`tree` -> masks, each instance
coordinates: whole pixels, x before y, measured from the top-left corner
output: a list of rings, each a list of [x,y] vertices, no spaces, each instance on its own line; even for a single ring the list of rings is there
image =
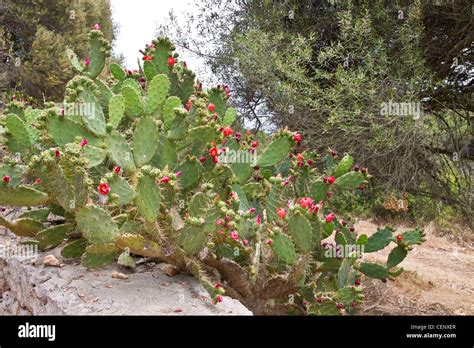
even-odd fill
[[[176,23],[159,29],[163,32],[176,28],[173,39],[180,45],[205,58],[218,78],[232,86],[234,102],[247,121],[254,122],[256,129],[286,126],[304,130],[308,147],[321,151],[331,145],[339,151],[353,153],[371,168],[378,180],[374,185],[384,190],[396,190],[425,195],[453,206],[472,224],[472,177],[470,173],[473,158],[472,121],[474,106],[472,98],[473,68],[473,36],[470,1],[457,1],[440,5],[419,1],[379,2],[375,5],[367,1],[285,1],[281,2],[249,0],[229,3],[217,0],[202,1],[198,18],[191,16],[187,28],[183,29]],[[392,102],[399,110],[384,112],[384,107],[390,107]],[[414,107],[405,112],[399,108]],[[190,38],[189,32],[197,32]]]
[[[70,45],[80,57],[84,58],[88,49],[88,30],[94,23],[99,23],[106,38],[112,40],[114,36],[114,29],[111,19],[110,1],[106,0],[79,0],[75,1],[61,0],[55,1],[47,0],[19,1],[5,0],[0,4],[0,33],[2,38],[1,63],[3,73],[0,77],[0,87],[3,92],[2,100],[6,98],[5,94],[7,90],[21,91],[41,101],[45,99],[57,101],[62,99],[65,84],[74,75],[65,55],[66,50]]]

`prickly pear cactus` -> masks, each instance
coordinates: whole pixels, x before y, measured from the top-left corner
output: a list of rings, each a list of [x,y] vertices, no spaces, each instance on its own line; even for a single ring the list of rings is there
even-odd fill
[[[423,242],[424,234],[419,230],[397,234],[389,226],[370,236],[358,235],[351,223],[337,215],[332,197],[342,190],[362,190],[370,179],[367,169],[353,166],[353,159],[348,155],[339,160],[330,150],[326,156],[299,151],[300,134],[283,129],[270,136],[245,130],[236,118],[236,109],[226,106],[230,93],[227,85],[205,90],[176,52],[173,44],[165,38],[154,40],[143,52],[144,63],[139,72],[127,71],[115,63],[109,66],[110,76],[106,76],[103,71],[110,47],[98,29],[90,33],[90,55],[84,66],[72,51],[66,52],[79,74],[68,83],[64,105],[47,104],[44,109],[34,110],[12,101],[1,118],[2,142],[9,150],[1,166],[0,204],[16,207],[35,207],[12,221],[0,217],[0,224],[22,237],[29,238],[43,250],[62,245],[62,257],[81,258],[84,267],[95,268],[116,261],[127,267],[134,267],[136,257],[152,257],[172,264],[198,278],[216,303],[221,301],[224,293],[241,301],[257,314],[286,313],[336,315],[355,312],[363,297],[360,275],[382,280],[393,279],[402,272],[400,264],[414,246]],[[364,252],[376,252],[393,245],[385,265],[363,260]],[[52,226],[47,222],[50,214],[60,217],[59,224]]]

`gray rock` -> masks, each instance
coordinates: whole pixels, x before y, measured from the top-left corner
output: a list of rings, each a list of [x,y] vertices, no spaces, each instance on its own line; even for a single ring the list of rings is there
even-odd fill
[[[225,296],[222,302],[216,305],[212,304],[210,297],[196,279],[182,273],[169,278],[156,263],[148,263],[137,266],[135,273],[121,268],[117,265],[112,265],[96,270],[88,270],[79,265],[63,260],[58,250],[51,250],[47,254],[54,254],[62,264],[62,267],[45,267],[41,264],[9,256],[0,255],[0,297],[0,314],[67,315],[252,315],[252,313],[238,301]],[[128,279],[120,279],[112,278],[113,271],[127,274]],[[40,253],[36,258],[40,260],[46,254]],[[0,243],[6,238],[1,236]]]

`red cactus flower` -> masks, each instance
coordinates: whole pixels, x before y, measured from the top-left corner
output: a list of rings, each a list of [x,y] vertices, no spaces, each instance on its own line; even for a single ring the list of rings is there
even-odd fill
[[[285,209],[283,208],[278,208],[277,211],[277,215],[282,219],[284,219],[285,218],[287,213]]]
[[[332,184],[336,181],[335,180],[334,176],[329,176],[331,177],[326,177],[325,180],[328,184]]]
[[[80,146],[83,147],[87,145],[88,144],[88,140],[84,138],[80,143]]]
[[[304,161],[304,158],[302,154],[300,153],[298,153],[296,157],[297,159],[297,161],[302,162]]]
[[[36,184],[40,185],[41,183],[41,181],[38,177],[35,181],[35,185]]]
[[[116,167],[115,167],[113,171],[115,172],[113,173],[119,174],[122,168],[120,167],[122,166],[118,166]]]
[[[171,179],[167,176],[165,176],[161,179],[161,183],[164,183],[165,184],[169,182],[170,180]]]
[[[175,59],[173,57],[169,57],[167,61],[167,63],[169,67],[173,67],[175,63]]]
[[[398,234],[396,238],[397,238],[397,241],[402,241],[403,239],[403,235],[402,234]]]
[[[214,157],[218,155],[218,151],[216,147],[214,147],[210,149],[209,152],[210,156]]]
[[[218,162],[219,164],[219,160],[217,156],[213,156],[215,157],[212,157],[213,163],[217,164]]]
[[[307,208],[313,205],[313,200],[309,197],[305,197],[300,199],[299,203],[301,207],[306,209]]]
[[[206,157],[205,156],[201,156],[200,158],[199,156],[199,160],[202,164],[203,163],[206,161]]]
[[[335,150],[331,150],[331,155],[334,157],[338,156],[337,155],[337,151]]]
[[[211,103],[208,105],[208,109],[210,112],[214,112],[215,108],[215,105]]]
[[[253,214],[256,210],[256,208],[252,207],[254,208],[250,208],[248,211],[249,214]]]
[[[273,240],[272,239],[268,239],[264,242],[269,245],[273,243]]]
[[[3,178],[3,182],[5,183],[9,183],[10,181],[10,176],[6,175],[4,175]]]
[[[55,157],[58,158],[59,158],[61,154],[59,150],[55,150]]]
[[[104,182],[102,183],[100,183],[99,187],[98,185],[98,190],[101,195],[106,195],[110,192],[110,188],[108,184],[109,183]]]
[[[190,99],[187,99],[186,101],[185,108],[188,112],[191,108],[192,106],[192,103]]]
[[[223,132],[224,136],[228,137],[228,136],[232,135],[234,131],[233,130],[231,127],[225,127],[223,130]]]
[[[293,136],[294,141],[298,143],[300,143],[302,140],[302,135],[298,133],[294,133]]]
[[[175,173],[176,177],[180,177],[182,175],[182,171],[176,171]]]
[[[237,231],[233,231],[231,232],[230,233],[230,237],[235,240],[238,240],[239,236]]]
[[[219,289],[223,286],[219,283],[216,283],[214,286],[214,288]]]
[[[152,57],[148,55],[144,55],[143,58],[144,61],[151,61],[154,59]]]
[[[90,64],[90,58],[88,57],[86,57],[84,61],[84,64],[87,66],[91,65]]]
[[[216,298],[217,303],[219,303],[223,301],[223,297],[221,295],[217,295]]]
[[[259,213],[256,217],[255,222],[258,226],[259,225],[261,224],[261,217]]]
[[[325,216],[325,220],[327,223],[331,223],[334,219],[335,217],[334,213],[330,213]]]

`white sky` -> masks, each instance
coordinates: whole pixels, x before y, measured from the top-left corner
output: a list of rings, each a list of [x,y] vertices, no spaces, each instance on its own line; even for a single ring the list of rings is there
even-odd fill
[[[192,0],[111,0],[113,22],[119,25],[119,32],[113,48],[114,52],[125,56],[125,64],[128,69],[137,69],[137,58],[141,59],[142,55],[138,49],[144,49],[146,43],[150,44],[151,40],[155,38],[156,30],[159,24],[163,23],[168,16],[170,10],[174,11],[178,18],[182,18],[179,14],[184,11],[189,11],[195,8]],[[178,49],[177,50],[180,55],[180,60],[185,60],[189,68],[197,72],[200,70],[202,63],[194,57]]]

